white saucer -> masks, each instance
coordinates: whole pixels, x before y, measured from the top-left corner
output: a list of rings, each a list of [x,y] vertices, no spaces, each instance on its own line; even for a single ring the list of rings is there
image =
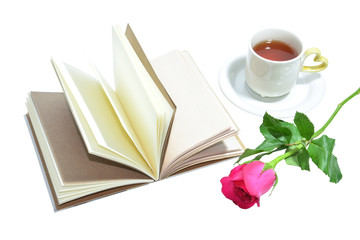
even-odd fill
[[[283,96],[274,98],[262,97],[251,90],[247,85],[245,81],[245,69],[246,59],[245,54],[234,58],[225,63],[221,69],[219,75],[219,85],[225,96],[236,106],[248,112],[256,115],[263,116],[265,112],[267,112],[274,117],[281,118],[293,117],[297,111],[304,113],[309,111],[319,104],[324,95],[325,89],[325,82],[320,73],[300,73],[298,81],[296,85],[291,92]]]

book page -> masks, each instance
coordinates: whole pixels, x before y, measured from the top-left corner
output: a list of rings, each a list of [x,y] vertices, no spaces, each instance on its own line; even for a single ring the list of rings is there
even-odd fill
[[[177,107],[176,113],[172,128],[167,150],[162,168],[162,173],[166,174],[166,169],[177,161],[181,161],[186,159],[212,145],[227,138],[235,135],[238,131],[237,127],[229,116],[196,66],[186,53],[176,50],[162,56],[152,61],[153,68]]]
[[[85,72],[68,64],[53,60],[52,61],[57,72],[75,119],[77,119],[78,126],[81,130],[90,152],[102,157],[109,157],[109,159],[117,161],[145,172],[153,176],[153,172],[149,167],[125,131],[117,117],[105,93],[97,79],[90,75],[89,72]],[[89,128],[85,128],[88,124]]]
[[[183,170],[193,166],[200,165],[203,163],[211,161],[215,161],[219,160],[238,156],[243,153],[245,148],[242,144],[238,136],[233,136],[215,144],[203,150],[180,162],[171,162],[175,164],[168,166],[165,174],[162,174],[161,178],[166,178]]]
[[[114,26],[113,31],[113,46],[114,68],[115,91],[121,103],[126,114],[130,120],[145,152],[150,165],[158,171],[159,173],[160,169],[161,153],[167,131],[174,111],[160,91],[139,59],[125,35],[118,26]]]
[[[133,126],[126,114],[121,103],[120,102],[116,94],[109,84],[104,78],[96,67],[96,66],[92,64],[92,67],[94,71],[96,76],[100,83],[118,118],[125,131],[126,131],[132,142],[133,142],[137,149],[145,160],[147,162],[146,155],[140,141],[133,128]]]

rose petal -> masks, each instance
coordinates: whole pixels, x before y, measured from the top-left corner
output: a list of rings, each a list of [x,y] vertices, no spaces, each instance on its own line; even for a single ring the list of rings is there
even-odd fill
[[[222,188],[221,190],[225,197],[231,200],[237,199],[238,198],[236,194],[235,194],[233,181],[231,181],[229,177],[224,177],[220,180],[220,182],[221,180]]]
[[[237,199],[233,199],[233,202],[238,206],[243,209],[247,209],[251,207],[256,203],[260,200],[259,199],[255,197],[250,195],[242,189],[240,188],[234,188],[235,193],[237,197]]]
[[[238,181],[234,182],[235,187],[240,188],[242,188],[246,193],[250,195],[247,189],[244,181],[242,180],[243,181]]]
[[[270,190],[272,186],[273,186],[276,179],[275,171],[272,169],[268,169],[261,174],[260,178],[262,183],[259,187],[259,194],[262,195]]]
[[[233,181],[238,181],[243,180],[243,173],[242,171],[243,167],[247,164],[243,164],[238,166],[237,166],[231,170],[230,175],[229,173],[229,178]]]
[[[266,170],[266,171],[262,173],[263,167],[264,167],[264,163],[259,161],[255,161],[245,166],[243,170],[244,180],[247,189],[250,194],[258,198],[269,190],[273,185],[275,181],[276,177],[275,173],[273,169]]]
[[[245,184],[241,181],[235,182],[231,181],[229,177],[224,177],[221,179],[222,187],[222,192],[226,198],[227,198],[233,201],[234,203],[235,204],[241,208],[246,209],[251,207],[256,203],[258,203],[259,199],[248,194],[247,190],[241,187],[245,187]]]

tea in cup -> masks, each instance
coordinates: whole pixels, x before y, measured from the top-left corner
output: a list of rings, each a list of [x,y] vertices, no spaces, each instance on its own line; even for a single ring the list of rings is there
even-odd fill
[[[322,71],[327,67],[328,63],[327,59],[321,55],[320,49],[315,48],[311,48],[304,51],[302,43],[298,37],[292,33],[281,29],[265,29],[255,34],[250,41],[246,62],[246,83],[251,90],[263,97],[278,97],[289,93],[296,84],[300,72],[310,72],[310,73]],[[313,66],[304,66],[305,59],[309,56],[315,54],[314,61],[320,64]]]

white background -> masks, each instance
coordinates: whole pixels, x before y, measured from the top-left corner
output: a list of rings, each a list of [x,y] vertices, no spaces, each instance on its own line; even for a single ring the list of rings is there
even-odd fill
[[[278,27],[292,30],[302,38],[305,46],[317,46],[329,60],[329,67],[321,74],[326,81],[325,96],[319,105],[307,114],[318,129],[325,122],[339,102],[360,86],[358,73],[359,41],[358,37],[360,17],[357,1],[280,1],[276,0],[266,1],[253,0],[249,1],[198,1],[194,0],[170,1],[143,1],[137,0],[119,1],[66,1],[25,1],[15,0],[0,2],[0,122],[1,160],[0,175],[0,239],[230,239],[342,239],[346,236],[359,237],[359,217],[360,211],[359,178],[360,160],[358,155],[360,126],[359,121],[360,95],[345,106],[325,133],[337,140],[334,152],[338,159],[343,175],[339,184],[333,184],[312,164],[310,173],[280,162],[277,168],[279,183],[271,196],[265,194],[261,200],[261,206],[245,210],[240,209],[221,195],[220,179],[230,172],[234,159],[139,188],[54,213],[32,143],[23,117],[26,112],[25,99],[29,91],[62,91],[49,61],[52,55],[93,50],[98,55],[107,49],[106,42],[111,33],[111,24],[118,23],[125,27],[129,22],[150,59],[177,48],[189,50],[201,70],[241,128],[240,136],[247,147],[255,147],[263,141],[258,129],[262,118],[238,109],[225,98],[218,86],[218,73],[223,63],[231,57],[246,50],[247,42],[253,32],[266,27]]]

